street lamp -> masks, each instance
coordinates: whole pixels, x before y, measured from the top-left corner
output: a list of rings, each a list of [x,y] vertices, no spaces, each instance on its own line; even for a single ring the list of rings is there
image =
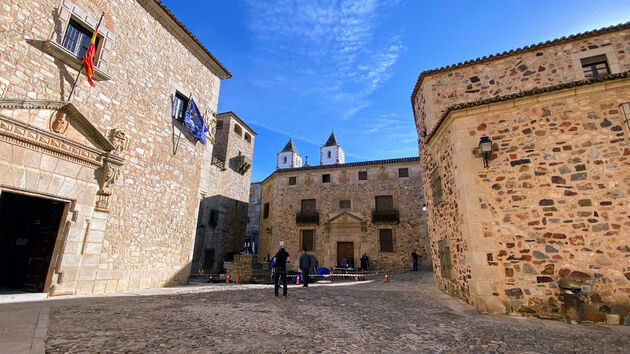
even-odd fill
[[[422,209],[423,212],[426,212],[426,208],[427,210],[426,204],[423,204]]]
[[[492,142],[490,138],[486,136],[484,136],[480,138],[479,145],[479,150],[481,153],[483,157],[484,161],[484,166],[485,168],[489,167],[488,162],[488,157],[492,151]]]

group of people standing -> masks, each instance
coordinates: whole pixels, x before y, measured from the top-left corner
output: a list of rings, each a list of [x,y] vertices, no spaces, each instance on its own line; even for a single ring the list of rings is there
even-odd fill
[[[286,267],[287,263],[290,263],[290,257],[287,251],[282,247],[276,254],[271,261],[274,268],[273,279],[275,296],[279,296],[280,280],[282,280],[283,292],[283,296],[287,297],[287,280]],[[299,266],[302,276],[303,287],[308,287],[309,281],[309,275],[311,270],[315,265],[313,262],[313,257],[307,253],[307,249],[303,249],[303,253],[299,256]],[[365,252],[360,260],[362,270],[367,272],[369,264],[369,258]],[[411,254],[412,258],[413,270],[418,271],[418,262],[419,256],[415,249]]]

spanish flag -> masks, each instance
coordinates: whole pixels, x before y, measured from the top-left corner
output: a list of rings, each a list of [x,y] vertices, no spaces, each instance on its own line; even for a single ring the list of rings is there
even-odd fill
[[[94,68],[93,64],[95,52],[95,43],[98,31],[99,26],[101,21],[100,20],[96,27],[87,50],[83,58],[83,63],[85,67],[85,71],[88,82],[93,88],[95,85],[91,78],[94,73]]]

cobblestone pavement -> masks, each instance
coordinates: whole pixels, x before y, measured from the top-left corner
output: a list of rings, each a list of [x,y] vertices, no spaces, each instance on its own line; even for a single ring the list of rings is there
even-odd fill
[[[45,344],[47,352],[286,352],[304,351],[327,352],[345,351],[357,352],[630,352],[630,327],[618,326],[572,325],[551,321],[479,314],[467,306],[435,289],[431,272],[411,272],[390,277],[392,282],[384,283],[380,278],[371,283],[348,286],[314,286],[307,288],[290,288],[288,298],[274,297],[272,288],[235,291],[197,292],[185,294],[149,296],[88,298],[0,306],[0,315],[36,306],[49,308],[48,330]]]

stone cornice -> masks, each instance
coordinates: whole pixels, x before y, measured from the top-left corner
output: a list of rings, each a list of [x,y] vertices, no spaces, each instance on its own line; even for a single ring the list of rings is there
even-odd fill
[[[518,54],[526,51],[539,50],[543,48],[560,44],[576,40],[612,32],[618,31],[630,28],[630,22],[620,24],[611,26],[558,38],[546,41],[499,53],[489,55],[459,63],[429,70],[424,71],[420,73],[411,95],[411,100],[412,108],[415,113],[414,104],[414,99],[425,77],[429,76],[435,73],[449,71],[463,67],[475,65],[483,63],[512,55]]]
[[[232,111],[229,111],[225,112],[219,113],[218,112],[217,117],[230,116],[234,118],[236,120],[247,129],[248,129],[250,133],[251,133],[255,136],[257,136],[257,133],[250,127],[239,117],[233,112]]]
[[[136,0],[144,8],[176,38],[185,46],[209,69],[222,80],[231,78],[231,74],[211,53],[176,17],[169,9],[158,0]]]
[[[11,109],[47,109],[60,111],[67,114],[71,121],[83,129],[88,138],[91,138],[97,147],[105,151],[111,151],[115,149],[112,143],[82,114],[79,111],[72,103],[63,101],[40,100],[24,99],[0,99],[0,108]]]
[[[435,127],[427,137],[426,142],[427,145],[432,144],[434,137],[442,130],[448,120],[455,114],[462,111],[473,109],[480,111],[483,106],[487,106],[489,112],[493,106],[504,105],[510,102],[516,104],[520,100],[526,100],[530,98],[542,96],[556,92],[560,92],[564,90],[579,90],[582,86],[590,92],[594,91],[590,88],[598,84],[603,85],[612,84],[612,81],[621,81],[630,78],[630,71],[599,77],[566,83],[533,90],[523,91],[519,93],[482,100],[473,102],[457,104],[449,107],[442,115]],[[630,86],[630,81],[625,83]]]

